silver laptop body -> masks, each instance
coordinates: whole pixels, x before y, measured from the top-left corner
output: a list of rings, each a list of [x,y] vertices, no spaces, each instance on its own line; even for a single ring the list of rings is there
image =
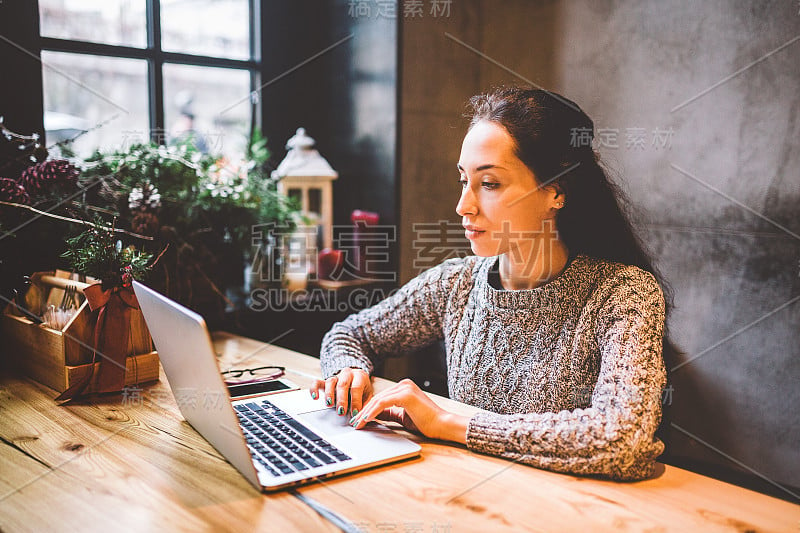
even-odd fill
[[[379,424],[373,424],[358,431],[348,425],[348,416],[339,416],[320,399],[314,401],[307,390],[293,390],[232,401],[219,369],[210,335],[202,317],[140,283],[133,281],[133,287],[171,388],[184,418],[252,484],[260,490],[271,491],[417,456],[421,449],[418,444]],[[290,434],[299,435],[302,444],[297,445],[280,432],[288,426]]]

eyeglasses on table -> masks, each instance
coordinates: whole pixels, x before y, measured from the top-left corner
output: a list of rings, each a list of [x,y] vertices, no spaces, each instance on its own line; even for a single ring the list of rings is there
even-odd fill
[[[227,384],[241,384],[271,380],[276,379],[284,375],[285,371],[285,367],[281,366],[261,366],[261,367],[238,369],[231,369],[221,373]]]

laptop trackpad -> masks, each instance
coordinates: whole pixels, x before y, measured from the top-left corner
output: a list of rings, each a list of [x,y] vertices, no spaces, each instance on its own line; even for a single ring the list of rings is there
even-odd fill
[[[327,409],[320,410],[294,415],[296,419],[308,425],[313,429],[316,429],[328,436],[333,437],[341,434],[355,431],[349,424],[349,417],[345,416],[338,416],[333,409],[325,408]]]

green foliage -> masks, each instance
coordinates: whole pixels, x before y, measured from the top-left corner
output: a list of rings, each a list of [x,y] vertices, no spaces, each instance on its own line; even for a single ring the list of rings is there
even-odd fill
[[[151,265],[153,269],[149,283],[175,299],[196,309],[202,306],[217,307],[225,301],[225,288],[242,285],[243,260],[260,243],[252,243],[253,226],[270,224],[291,231],[299,217],[298,203],[277,191],[277,181],[271,178],[267,143],[260,131],[254,129],[244,160],[234,161],[200,152],[190,138],[174,145],[164,146],[148,142],[135,144],[111,151],[97,151],[81,164],[80,195],[76,188],[34,206],[50,213],[60,222],[48,221],[51,226],[67,219],[62,235],[50,228],[42,235],[21,239],[6,239],[0,242],[0,269],[10,263],[5,259],[20,256],[18,270],[23,273],[52,268],[68,260],[73,270],[101,279],[105,287],[125,285],[127,278],[143,276]],[[21,210],[4,209],[2,222],[5,228],[17,228],[16,218],[29,215]],[[53,257],[34,268],[31,258],[42,257],[41,244],[48,237]],[[110,221],[136,243],[136,248],[119,246]],[[79,226],[74,222],[93,219],[98,227]],[[25,226],[25,234],[44,233],[31,224]],[[153,254],[159,254],[159,259],[150,265]],[[61,145],[62,153],[70,147]]]
[[[269,177],[267,163],[270,155],[263,135],[256,129],[247,150],[248,158],[240,163],[203,154],[190,143],[166,147],[150,143],[136,144],[124,149],[105,154],[97,152],[87,160],[87,167],[82,176],[83,185],[90,191],[87,197],[87,203],[103,207],[119,218],[119,225],[136,233],[141,230],[131,223],[140,212],[146,211],[157,216],[160,227],[170,228],[170,233],[188,239],[190,235],[210,232],[243,252],[249,248],[252,225],[269,223],[293,229],[299,208],[297,202],[278,192],[277,181]],[[131,200],[131,193],[148,189],[157,191],[160,201],[159,206],[135,206]],[[103,178],[104,184],[96,187],[91,185],[99,178]]]
[[[151,143],[140,143],[123,150],[118,150],[105,155],[98,151],[86,161],[87,167],[83,173],[84,179],[90,179],[96,176],[113,176],[122,187],[132,188],[148,182],[156,185],[163,196],[179,201],[186,200],[193,195],[202,176],[212,161],[210,157],[202,154],[189,144],[184,144],[167,147]]]
[[[252,226],[270,222],[280,227],[294,228],[296,215],[299,208],[296,201],[278,192],[277,181],[255,175],[241,176],[232,173],[230,167],[220,168],[212,166],[212,179],[208,180],[198,196],[198,207],[203,218],[216,230],[222,230],[238,247],[243,248],[249,245]]]
[[[259,128],[255,128],[247,148],[247,158],[257,166],[263,168],[267,163],[271,155],[267,146],[267,140]]]
[[[143,280],[150,268],[151,254],[136,249],[132,246],[123,247],[122,242],[116,239],[114,227],[105,225],[101,219],[96,219],[95,224],[79,235],[66,240],[68,248],[63,255],[68,261],[73,270],[101,280],[105,289],[126,285],[130,283],[130,278]]]

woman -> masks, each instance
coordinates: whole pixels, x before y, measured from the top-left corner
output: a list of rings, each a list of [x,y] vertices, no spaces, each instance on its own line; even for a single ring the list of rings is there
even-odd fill
[[[371,420],[392,420],[429,437],[466,444],[470,449],[561,472],[599,475],[622,480],[642,479],[654,473],[655,460],[665,447],[654,435],[661,417],[661,393],[666,380],[661,348],[666,304],[660,286],[589,143],[593,123],[573,102],[547,91],[506,88],[471,98],[471,124],[463,142],[458,167],[462,192],[456,208],[475,256],[450,260],[421,274],[388,299],[333,326],[322,342],[321,361],[323,376],[311,388],[313,398],[324,393],[327,403],[359,429]],[[483,409],[470,418],[439,408],[409,379],[373,396],[369,376],[376,360],[438,340],[445,340],[450,397]]]

